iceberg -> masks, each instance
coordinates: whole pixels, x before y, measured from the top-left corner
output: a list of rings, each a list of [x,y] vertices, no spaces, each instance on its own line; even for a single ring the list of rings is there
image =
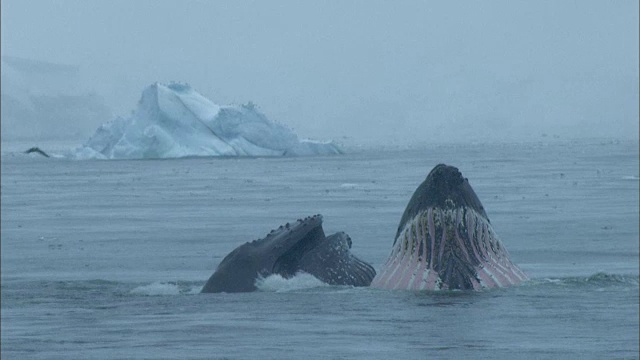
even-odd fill
[[[77,159],[152,159],[197,156],[295,156],[340,154],[341,150],[331,141],[325,142],[301,139],[289,128],[268,118],[258,110],[254,104],[221,106],[214,103],[197,92],[188,85],[180,83],[161,84],[157,82],[147,87],[143,92],[137,108],[128,118],[119,117],[100,126],[89,140],[74,152],[73,157]]]

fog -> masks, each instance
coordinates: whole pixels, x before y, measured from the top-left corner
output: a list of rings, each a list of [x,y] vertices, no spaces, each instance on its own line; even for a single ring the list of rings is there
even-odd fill
[[[144,87],[155,82],[184,81],[217,104],[255,103],[270,118],[287,125],[304,137],[335,139],[342,142],[401,144],[466,141],[501,141],[585,137],[638,138],[638,1],[505,1],[448,3],[416,1],[352,1],[312,2],[290,1],[167,1],[3,0],[2,5],[2,139],[61,137],[85,139],[102,123],[118,115],[126,115],[134,109]],[[51,76],[37,75],[45,62],[60,65]],[[30,98],[32,110],[22,110],[19,98]],[[40,62],[25,66],[24,58]]]

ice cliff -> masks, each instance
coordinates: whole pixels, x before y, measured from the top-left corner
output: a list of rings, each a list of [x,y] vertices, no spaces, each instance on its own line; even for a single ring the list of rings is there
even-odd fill
[[[155,83],[144,90],[136,110],[127,118],[121,117],[100,126],[92,137],[81,147],[75,150],[73,157],[80,159],[96,158],[101,159],[130,159],[171,158],[191,156],[291,156],[336,154],[340,153],[339,148],[331,142],[323,142],[301,139],[290,129],[269,119],[252,104],[236,106],[218,106],[194,90],[189,85],[176,83],[166,84]]]

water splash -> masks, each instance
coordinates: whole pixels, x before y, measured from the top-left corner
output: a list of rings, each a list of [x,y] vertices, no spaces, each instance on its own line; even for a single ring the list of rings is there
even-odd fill
[[[636,180],[634,181],[640,180],[640,177],[631,175],[632,176],[623,176],[622,179],[625,180]]]
[[[299,272],[293,278],[285,278],[278,274],[274,274],[266,277],[259,277],[256,281],[256,286],[259,291],[270,292],[287,292],[307,289],[321,287],[325,287],[330,286],[312,275],[303,272]]]
[[[155,282],[150,284],[136,287],[129,292],[134,295],[155,296],[166,296],[188,294],[196,294],[200,292],[201,287],[197,286],[193,286],[188,284],[184,284],[173,282]]]

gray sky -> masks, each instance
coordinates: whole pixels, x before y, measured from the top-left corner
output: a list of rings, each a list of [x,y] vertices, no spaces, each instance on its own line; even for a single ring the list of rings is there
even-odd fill
[[[302,137],[335,138],[346,136],[361,141],[378,141],[389,136],[394,142],[463,139],[487,139],[539,137],[543,132],[552,135],[617,136],[638,137],[638,1],[466,1],[462,2],[392,1],[175,1],[2,0],[2,54],[81,66],[84,85],[102,94],[115,114],[127,115],[134,108],[144,87],[156,81],[184,81],[218,104],[254,102],[271,118],[293,127]]]

